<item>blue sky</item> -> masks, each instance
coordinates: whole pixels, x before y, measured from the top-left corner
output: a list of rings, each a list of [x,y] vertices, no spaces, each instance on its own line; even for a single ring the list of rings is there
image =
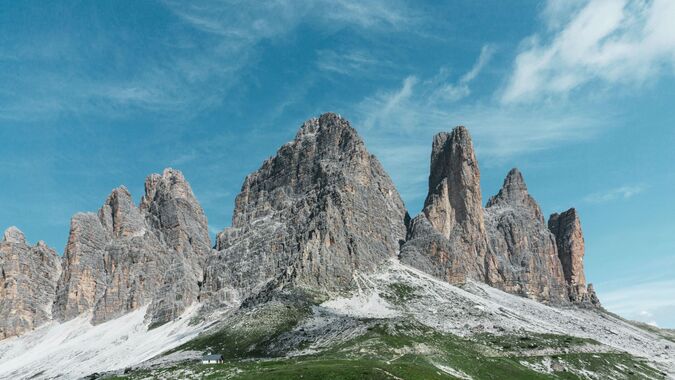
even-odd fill
[[[17,224],[32,242],[42,239],[62,253],[67,238],[70,216],[78,211],[98,209],[111,189],[123,183],[140,200],[145,176],[169,166],[183,170],[206,211],[213,233],[229,225],[233,204],[244,177],[292,137],[302,121],[329,110],[349,118],[394,179],[412,215],[418,213],[426,194],[431,136],[460,124],[469,127],[478,151],[484,199],[497,192],[508,170],[517,165],[546,214],[577,206],[585,232],[587,278],[594,283],[605,306],[623,316],[675,328],[675,205],[673,201],[675,150],[675,3],[668,0],[638,1],[424,1],[282,0],[267,2],[135,2],[11,2],[0,11],[0,229]]]

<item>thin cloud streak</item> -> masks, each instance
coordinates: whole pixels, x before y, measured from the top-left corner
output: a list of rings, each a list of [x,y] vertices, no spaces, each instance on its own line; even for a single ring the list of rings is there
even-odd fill
[[[675,326],[675,281],[675,280],[664,280],[662,281],[639,283],[625,287],[618,288],[608,291],[600,293],[599,295],[604,307],[627,318],[661,326]]]
[[[321,30],[330,32],[348,26],[375,31],[398,30],[413,25],[408,10],[400,4],[378,1],[362,4],[356,1],[344,0],[331,2],[281,1],[257,3],[235,1],[186,3],[171,1],[162,3],[175,17],[169,34],[159,33],[132,42],[139,48],[169,46],[164,50],[138,54],[128,47],[122,48],[116,40],[97,37],[103,34],[87,33],[81,39],[68,34],[47,39],[58,42],[59,49],[47,55],[0,55],[0,67],[7,63],[11,69],[0,73],[0,80],[6,84],[0,91],[0,121],[32,122],[57,119],[65,115],[94,116],[110,119],[130,117],[145,112],[152,112],[171,118],[190,119],[205,110],[220,105],[232,89],[242,79],[242,73],[258,59],[260,42],[283,38],[302,24],[309,24]],[[91,45],[102,47],[100,60],[120,60],[128,65],[122,69],[102,75],[99,67],[87,66],[88,60],[79,59],[84,48]],[[18,64],[24,59],[32,59],[45,67],[37,76],[33,70]],[[352,65],[366,65],[368,57],[351,55]],[[29,42],[39,51],[43,51],[43,42],[32,37]],[[57,64],[69,59],[73,60],[67,65]]]
[[[602,203],[614,201],[619,200],[626,200],[631,198],[642,193],[647,189],[646,185],[641,184],[639,185],[629,185],[623,186],[605,191],[590,194],[584,198],[584,201],[588,203]]]

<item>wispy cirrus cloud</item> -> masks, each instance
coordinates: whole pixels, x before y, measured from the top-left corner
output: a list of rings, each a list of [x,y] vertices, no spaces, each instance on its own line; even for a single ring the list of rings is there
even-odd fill
[[[376,68],[384,66],[391,66],[391,62],[382,61],[374,56],[366,50],[355,49],[346,51],[326,50],[321,50],[317,51],[317,56],[316,65],[319,70],[323,72],[352,76],[357,76],[361,74],[370,73]]]
[[[620,200],[626,200],[631,198],[644,192],[648,187],[642,183],[637,185],[626,185],[611,189],[590,194],[583,198],[586,203],[602,203]]]
[[[378,92],[364,99],[356,106],[358,118],[356,123],[365,127],[363,134],[372,149],[391,173],[405,199],[417,199],[423,196],[428,168],[428,159],[431,137],[436,133],[450,130],[458,125],[465,125],[470,129],[483,165],[498,164],[511,157],[556,147],[567,142],[587,140],[595,136],[612,122],[612,114],[605,111],[601,119],[592,110],[575,108],[566,104],[504,105],[493,101],[479,102],[458,101],[472,91],[470,85],[488,63],[492,52],[489,47],[483,47],[473,66],[454,81],[444,72],[432,78],[424,79],[414,75],[404,78],[398,88]],[[404,140],[404,147],[399,143]]]
[[[410,11],[402,4],[380,1],[363,3],[349,0],[310,2],[278,0],[269,2],[224,1],[220,2],[201,1],[189,2],[166,1],[161,5],[169,10],[169,21],[160,29],[132,30],[124,23],[80,23],[76,21],[99,17],[95,10],[84,7],[73,9],[53,4],[56,9],[48,12],[53,14],[68,13],[74,22],[67,28],[29,30],[22,34],[14,30],[11,39],[0,37],[0,43],[7,47],[0,55],[0,121],[34,121],[58,118],[63,115],[92,115],[109,118],[126,117],[146,111],[188,118],[222,103],[232,88],[240,82],[243,73],[259,56],[261,42],[282,39],[304,24],[325,32],[333,32],[347,26],[372,31],[400,30],[411,25]],[[354,54],[348,57],[354,67],[367,64],[367,57]]]
[[[500,96],[503,103],[535,102],[554,97],[564,97],[574,90],[595,82],[605,85],[622,84],[640,85],[662,73],[672,73],[675,68],[675,18],[675,2],[668,0],[638,1],[619,0],[562,1],[550,0],[542,13],[547,30],[533,35],[523,41],[521,50],[516,57],[513,70]]]

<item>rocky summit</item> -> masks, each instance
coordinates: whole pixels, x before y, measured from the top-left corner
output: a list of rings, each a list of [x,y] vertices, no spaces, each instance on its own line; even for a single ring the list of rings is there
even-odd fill
[[[336,114],[328,113],[304,123],[293,140],[280,148],[275,156],[264,162],[260,169],[246,177],[241,192],[236,199],[231,227],[218,234],[216,243],[217,255],[209,259],[204,286],[204,297],[214,304],[238,303],[265,290],[278,289],[291,285],[316,291],[334,291],[353,287],[358,279],[356,275],[374,272],[383,262],[396,257],[400,242],[405,239],[406,232],[405,221],[407,214],[402,201],[393,183],[377,159],[367,151],[362,140],[346,120]]]
[[[485,271],[491,275],[486,279],[489,284],[508,292],[545,302],[559,303],[567,301],[567,289],[562,267],[556,248],[555,236],[549,231],[545,223],[540,207],[529,193],[522,175],[518,169],[514,169],[509,172],[499,193],[488,200],[485,212],[485,218],[489,240],[489,257],[486,264],[492,269]]]

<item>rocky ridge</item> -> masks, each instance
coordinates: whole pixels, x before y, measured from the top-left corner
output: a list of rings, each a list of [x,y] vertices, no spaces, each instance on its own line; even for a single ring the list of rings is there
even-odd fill
[[[70,233],[64,257],[64,269],[54,307],[56,317],[63,321],[91,311],[93,323],[100,323],[112,319],[150,303],[146,317],[154,324],[162,324],[179,316],[185,308],[198,300],[200,283],[203,279],[203,265],[210,251],[206,217],[196,200],[189,185],[180,172],[167,168],[162,175],[152,174],[146,181],[145,194],[139,208],[134,204],[128,190],[124,186],[113,190],[97,214],[89,213],[78,213],[72,218]]]
[[[137,207],[125,186],[113,190],[97,213],[79,213],[73,216],[63,262],[47,260],[47,281],[35,281],[47,294],[35,302],[28,291],[3,296],[1,313],[12,314],[12,310],[37,309],[19,306],[22,302],[42,305],[46,313],[21,312],[23,322],[4,322],[5,336],[18,335],[50,320],[67,321],[85,313],[95,325],[147,306],[146,319],[153,327],[178,318],[190,305],[201,302],[206,311],[238,306],[256,298],[263,298],[272,291],[291,287],[311,292],[334,293],[358,287],[363,275],[375,272],[382,264],[398,257],[401,262],[453,284],[477,281],[546,303],[563,304],[570,302],[586,306],[600,305],[590,285],[586,286],[583,270],[583,238],[576,211],[553,215],[546,226],[541,210],[529,194],[521,173],[512,169],[499,193],[482,206],[479,169],[471,138],[464,126],[433,137],[428,194],[422,212],[411,221],[393,183],[377,159],[369,153],[356,131],[339,115],[328,113],[304,123],[294,138],[246,178],[236,202],[231,226],[219,233],[212,249],[206,216],[181,172],[171,169],[147,177],[144,196]],[[16,279],[16,264],[31,251],[18,230],[10,229],[4,234],[2,267]],[[32,270],[22,276],[35,280],[40,270]],[[49,249],[38,244],[44,258]]]
[[[503,290],[546,303],[559,304],[600,305],[595,294],[589,295],[583,276],[583,239],[577,217],[563,217],[559,223],[556,213],[547,226],[539,205],[529,193],[523,177],[517,168],[509,172],[499,193],[488,200],[486,207],[482,207],[479,167],[470,136],[466,128],[459,126],[450,133],[439,133],[433,139],[429,180],[429,190],[422,213],[414,218],[409,225],[407,239],[400,252],[400,261],[453,284],[460,284],[470,280],[481,281]]]

